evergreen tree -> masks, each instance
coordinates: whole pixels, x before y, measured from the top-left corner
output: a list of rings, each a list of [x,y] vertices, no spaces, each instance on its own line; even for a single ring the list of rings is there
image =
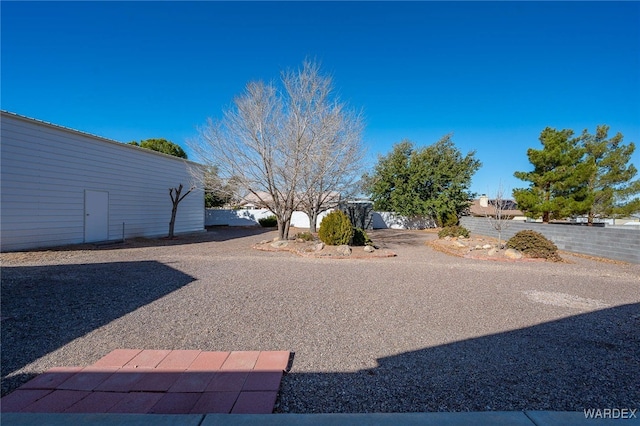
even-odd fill
[[[435,144],[417,150],[409,140],[394,145],[392,152],[386,156],[380,157],[375,167],[373,176],[364,175],[365,189],[370,195],[376,209],[390,211],[409,217],[426,217],[434,219],[439,226],[457,222],[458,215],[468,207],[473,196],[469,191],[472,176],[479,168],[481,164],[474,156],[476,152],[470,152],[464,157],[451,140],[451,136],[447,135]]]
[[[618,215],[626,215],[640,211],[640,198],[633,196],[640,193],[640,180],[632,180],[637,173],[637,169],[629,162],[635,149],[635,144],[622,145],[623,135],[619,132],[612,138],[608,138],[609,125],[597,126],[595,135],[590,134],[584,129],[581,139],[585,149],[586,159],[592,166],[592,173],[590,177],[588,186],[593,202],[588,212],[588,223],[592,225],[594,217],[608,217]]]
[[[178,145],[170,141],[160,138],[162,139],[150,139],[144,140],[139,143],[135,141],[129,142],[129,144],[152,150],[170,155],[185,159],[187,159],[187,155],[183,149]]]
[[[581,138],[573,138],[573,131],[565,129],[560,131],[547,127],[541,133],[539,139],[542,144],[543,148],[539,150],[531,148],[526,152],[529,160],[534,167],[534,171],[526,172],[515,172],[514,175],[519,179],[530,182],[530,187],[525,189],[521,188],[513,190],[513,195],[520,209],[526,213],[528,217],[535,218],[542,216],[543,222],[547,223],[552,219],[561,219],[569,216],[583,214],[588,212],[593,202],[593,194],[589,191],[588,182],[593,173],[593,164],[583,161],[585,150],[579,143]]]

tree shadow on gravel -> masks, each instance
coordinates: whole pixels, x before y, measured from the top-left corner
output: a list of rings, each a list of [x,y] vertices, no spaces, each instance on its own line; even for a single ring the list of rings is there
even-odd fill
[[[271,232],[276,231],[276,228],[269,228],[254,226],[240,226],[234,227],[215,226],[206,228],[209,241],[225,241],[233,239],[241,238],[260,235]]]
[[[351,373],[295,373],[295,364],[292,372],[284,377],[276,411],[305,413],[326,412],[393,412],[535,410],[581,411],[588,408],[640,408],[640,303],[635,303],[569,317],[517,330],[469,339],[378,359],[378,367]]]
[[[2,267],[1,295],[1,335],[2,351],[1,356],[2,396],[29,378],[24,375],[8,378],[7,376],[39,358],[92,331],[164,296],[194,281],[193,277],[156,261],[14,267]]]
[[[50,252],[60,252],[86,250],[112,250],[136,248],[176,246],[212,242],[220,242],[264,234],[275,230],[272,228],[265,228],[257,226],[236,226],[232,227],[224,226],[207,227],[206,232],[178,235],[171,239],[164,237],[153,238],[141,237],[126,238],[124,242],[118,241],[112,241],[97,243],[85,243],[60,246],[39,248],[5,253],[10,256],[13,253],[36,253],[45,251]]]

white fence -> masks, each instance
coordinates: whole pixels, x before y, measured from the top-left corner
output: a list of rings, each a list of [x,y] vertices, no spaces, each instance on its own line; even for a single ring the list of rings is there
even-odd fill
[[[238,210],[226,209],[206,209],[205,220],[205,226],[259,226],[259,219],[273,215],[268,209],[242,209]],[[430,219],[418,220],[414,220],[389,212],[373,212],[373,229],[414,229],[435,228],[436,226],[434,221]],[[309,228],[309,219],[306,213],[299,211],[293,213],[291,222],[291,226],[299,228]],[[318,218],[317,225],[319,227],[321,221],[329,211],[320,214]]]
[[[259,219],[265,218],[274,214],[267,209],[240,209],[236,210],[230,209],[206,209],[205,220],[205,226],[259,226]],[[292,214],[291,226],[301,228],[309,228],[310,222],[306,212],[297,211]],[[329,212],[323,212],[318,217],[317,225],[318,227],[322,219]]]
[[[392,212],[373,212],[373,229],[384,229],[388,228],[395,229],[419,229],[436,228],[435,220],[427,218],[418,219],[405,217]]]

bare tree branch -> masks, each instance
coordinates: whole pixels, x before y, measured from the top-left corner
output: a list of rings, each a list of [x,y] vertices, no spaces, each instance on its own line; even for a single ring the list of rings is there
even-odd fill
[[[320,74],[319,66],[315,62],[305,61],[300,69],[281,73],[281,90],[272,83],[250,82],[242,94],[235,99],[233,106],[225,111],[220,121],[209,119],[207,125],[199,130],[199,138],[189,144],[203,163],[215,167],[223,179],[236,178],[239,187],[256,199],[274,213],[278,221],[279,238],[288,238],[291,216],[296,209],[303,206],[314,226],[318,213],[331,207],[336,192],[345,191],[354,182],[361,158],[360,136],[363,128],[361,115],[349,112],[345,105],[332,98],[332,80]]]
[[[501,182],[496,192],[494,200],[488,199],[488,205],[486,208],[485,215],[488,220],[490,225],[498,232],[498,250],[502,250],[502,232],[510,227],[512,216],[506,213],[510,208],[512,201],[504,198],[504,190]]]

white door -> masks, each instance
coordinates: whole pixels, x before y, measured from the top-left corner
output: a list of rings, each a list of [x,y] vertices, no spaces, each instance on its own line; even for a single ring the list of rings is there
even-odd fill
[[[108,240],[108,203],[109,193],[106,191],[97,191],[85,190],[85,242],[95,242]]]

